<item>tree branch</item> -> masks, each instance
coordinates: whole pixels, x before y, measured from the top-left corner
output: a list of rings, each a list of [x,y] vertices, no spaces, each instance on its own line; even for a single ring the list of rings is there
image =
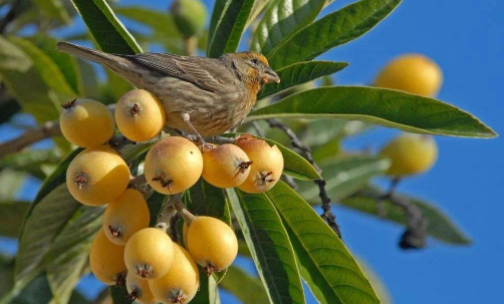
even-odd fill
[[[310,148],[303,144],[297,136],[292,129],[291,129],[286,125],[274,119],[266,119],[270,127],[280,129],[290,138],[292,146],[300,150],[302,156],[310,162],[314,166],[316,170],[320,172],[321,170],[320,168],[313,159]],[[339,226],[336,221],[336,217],[333,213],[330,206],[331,200],[328,196],[325,187],[326,183],[323,179],[314,180],[319,189],[319,196],[321,199],[323,212],[321,216],[335,232],[341,239],[341,232]]]
[[[0,159],[4,158],[4,157],[9,155],[20,151],[26,147],[44,139],[50,138],[56,136],[61,135],[60,125],[58,121],[50,121],[45,123],[41,127],[28,131],[24,133],[19,137],[1,144],[0,145]]]

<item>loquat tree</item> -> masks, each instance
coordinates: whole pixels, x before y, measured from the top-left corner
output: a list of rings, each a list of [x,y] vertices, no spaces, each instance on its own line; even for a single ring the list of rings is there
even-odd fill
[[[435,98],[443,81],[440,66],[422,55],[404,55],[383,68],[371,86],[334,86],[331,76],[347,67],[349,63],[317,60],[324,52],[365,35],[396,9],[402,0],[362,0],[318,17],[333,0],[216,0],[211,15],[200,0],[173,0],[166,12],[101,0],[60,0],[44,1],[10,0],[0,3],[5,12],[0,21],[0,124],[14,124],[21,114],[30,114],[39,127],[27,129],[20,137],[0,144],[0,235],[18,238],[17,255],[0,259],[0,303],[205,303],[220,303],[219,290],[227,290],[244,303],[305,303],[305,293],[310,293],[321,303],[371,304],[389,302],[377,283],[348,249],[331,205],[337,204],[405,227],[398,244],[403,249],[424,249],[428,236],[452,245],[465,245],[471,242],[447,216],[431,204],[395,191],[399,181],[427,171],[437,160],[436,136],[491,138],[497,134],[473,115]],[[341,141],[380,126],[405,131],[376,153],[342,150]],[[31,176],[43,181],[34,202],[11,202],[21,180]],[[107,286],[96,300],[90,300],[75,289],[78,282],[90,273]],[[233,263],[237,256],[254,262],[258,276],[241,270]],[[72,35],[62,34],[72,21],[82,19],[87,29]],[[391,189],[380,189],[371,180],[381,175],[390,178]],[[120,22],[122,18],[149,28],[148,34]],[[47,138],[53,139],[46,149],[34,149],[30,145]],[[89,60],[103,64],[106,72],[90,64]],[[94,48],[84,48],[68,41],[84,43]],[[38,29],[32,36],[28,26]],[[148,53],[149,48],[163,53]]]

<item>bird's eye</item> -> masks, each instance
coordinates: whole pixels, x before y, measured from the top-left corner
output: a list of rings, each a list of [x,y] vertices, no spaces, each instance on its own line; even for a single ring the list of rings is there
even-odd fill
[[[258,65],[259,64],[259,60],[254,58],[254,59],[251,60],[251,61],[254,65]]]

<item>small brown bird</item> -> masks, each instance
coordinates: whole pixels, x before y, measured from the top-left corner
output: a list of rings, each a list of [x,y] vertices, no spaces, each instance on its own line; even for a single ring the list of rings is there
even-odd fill
[[[264,85],[270,82],[280,82],[279,76],[269,66],[267,59],[261,53],[247,52],[225,54],[218,58],[208,58],[157,53],[147,53],[132,55],[109,54],[101,51],[79,46],[66,42],[58,42],[58,50],[72,54],[78,57],[97,62],[107,67],[137,87],[148,91],[158,97],[165,107],[168,127],[195,134],[199,136],[214,136],[240,125],[256,102],[257,95]]]

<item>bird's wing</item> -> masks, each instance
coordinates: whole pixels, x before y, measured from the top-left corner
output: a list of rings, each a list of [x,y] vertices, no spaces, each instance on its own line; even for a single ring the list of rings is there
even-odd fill
[[[171,54],[153,53],[145,53],[126,57],[135,63],[157,72],[165,76],[178,78],[192,83],[206,90],[213,92],[217,92],[228,85],[233,82],[233,73],[227,70],[217,59],[213,59],[198,57],[194,57],[180,56]]]

